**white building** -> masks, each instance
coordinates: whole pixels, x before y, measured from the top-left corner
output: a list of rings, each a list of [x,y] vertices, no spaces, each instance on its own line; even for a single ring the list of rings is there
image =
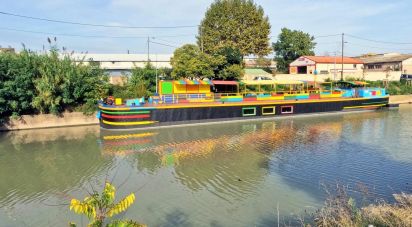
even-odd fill
[[[150,54],[149,56],[146,54],[93,54],[89,53],[83,54],[77,53],[72,55],[73,59],[78,62],[82,61],[88,64],[94,63],[100,65],[101,68],[105,70],[109,73],[109,78],[111,83],[116,84],[121,83],[121,76],[130,73],[132,68],[137,67],[145,67],[148,61],[155,67],[160,68],[171,68],[170,60],[173,54]]]
[[[356,76],[362,74],[363,66],[363,62],[359,59],[347,57],[343,57],[343,65],[342,62],[342,57],[338,56],[334,57],[326,56],[302,56],[297,59],[290,64],[289,68],[290,74],[305,74],[309,75],[313,74],[322,75],[326,75],[331,76],[336,74],[339,75],[342,71],[347,76]]]

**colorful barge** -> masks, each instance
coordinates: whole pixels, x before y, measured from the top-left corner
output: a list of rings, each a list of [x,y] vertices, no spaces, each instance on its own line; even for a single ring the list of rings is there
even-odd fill
[[[160,81],[159,86],[159,95],[151,97],[147,100],[143,98],[126,100],[115,99],[112,103],[99,103],[99,117],[101,127],[105,129],[131,129],[195,123],[211,121],[222,121],[246,119],[278,117],[288,115],[345,111],[368,110],[378,109],[388,105],[389,98],[383,88],[367,88],[364,82],[340,82],[340,84],[325,83],[321,86],[312,82],[290,81],[246,81],[242,83],[230,81],[180,80],[178,81]],[[243,91],[239,92],[242,85]]]

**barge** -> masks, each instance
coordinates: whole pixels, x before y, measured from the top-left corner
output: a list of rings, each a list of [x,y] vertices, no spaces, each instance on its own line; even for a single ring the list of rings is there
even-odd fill
[[[348,111],[371,110],[379,109],[388,105],[389,99],[384,88],[369,88],[365,82],[349,82],[341,81],[337,83],[318,83],[307,81],[283,81],[269,80],[236,82],[235,81],[184,80],[177,80],[173,81],[159,81],[159,94],[147,99],[143,98],[123,100],[115,97],[100,103],[98,116],[101,128],[110,130],[121,129],[154,128],[161,126],[172,125],[190,124],[210,121],[214,122],[223,121],[268,118],[303,114]]]

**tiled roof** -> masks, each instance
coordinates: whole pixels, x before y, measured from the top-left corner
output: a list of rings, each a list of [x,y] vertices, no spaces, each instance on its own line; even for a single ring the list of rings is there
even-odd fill
[[[313,61],[317,63],[323,63],[334,64],[334,63],[338,64],[342,64],[342,57],[338,56],[334,57],[335,56],[301,56],[303,57]],[[355,58],[347,57],[343,57],[343,63],[346,64],[363,64],[363,61],[360,60]]]
[[[410,54],[377,54],[379,55],[375,55],[363,57],[358,58],[361,59],[365,64],[374,63],[378,63],[397,62],[401,62],[410,58],[412,58],[412,55]]]

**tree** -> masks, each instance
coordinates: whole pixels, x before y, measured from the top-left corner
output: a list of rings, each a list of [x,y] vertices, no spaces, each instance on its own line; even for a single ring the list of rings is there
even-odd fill
[[[269,54],[271,52],[269,42],[270,26],[268,17],[264,15],[263,7],[257,5],[251,0],[215,0],[207,11],[204,18],[201,22],[197,39],[198,44],[207,54],[215,54],[220,49],[224,47],[231,47],[239,50],[242,56],[244,56],[252,54],[261,56]]]
[[[207,54],[202,52],[198,46],[191,44],[187,44],[175,50],[173,58],[170,60],[173,68],[172,74],[172,78],[176,79],[183,78],[197,78],[201,79],[206,78],[210,79],[239,80],[243,75],[242,57],[239,50],[231,47],[224,47],[217,49],[215,54]]]
[[[282,28],[280,33],[278,37],[278,41],[275,43],[273,43],[273,49],[275,52],[275,59],[277,62],[277,70],[280,72],[287,72],[290,63],[295,60],[301,56],[308,55],[314,55],[314,49],[316,44],[314,41],[314,37],[308,34],[301,31],[295,30],[291,30],[287,28]]]
[[[218,70],[218,66],[224,64],[226,61],[225,57],[218,55],[213,57],[213,56],[203,53],[201,51],[198,46],[191,44],[187,44],[175,50],[174,55],[171,60],[171,64],[173,69],[172,74],[173,79],[186,78],[213,78],[216,73],[214,72]]]

